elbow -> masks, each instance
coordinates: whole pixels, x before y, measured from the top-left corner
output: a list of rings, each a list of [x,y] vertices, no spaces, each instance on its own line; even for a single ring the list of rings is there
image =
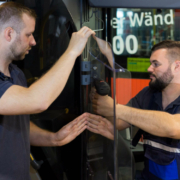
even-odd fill
[[[179,127],[175,127],[171,126],[170,131],[169,129],[168,137],[174,139],[179,139],[180,137],[180,129],[177,128]]]
[[[166,129],[167,136],[166,137],[174,139],[180,139],[180,128],[179,115],[172,115],[168,118],[172,121],[169,121],[169,122],[164,129]]]
[[[180,135],[179,130],[180,132],[179,128],[177,131],[177,129],[173,129],[172,132],[171,132],[169,137],[173,139],[180,139]]]
[[[173,139],[177,139],[174,137],[176,137],[176,133],[175,130],[172,130],[172,131],[168,133],[168,137]]]
[[[48,109],[49,105],[45,104],[43,104],[39,107],[39,111],[42,112]]]
[[[38,102],[35,107],[35,110],[33,110],[37,113],[40,113],[48,109],[49,105],[47,102],[41,101],[43,102]]]
[[[27,94],[28,99],[26,100],[30,103],[27,103],[30,105],[30,109],[32,109],[28,111],[30,111],[30,114],[39,113],[43,112],[43,111],[47,110],[51,103],[48,97],[48,96],[45,95],[45,93],[41,93],[37,91],[34,90],[34,88],[32,89],[31,87],[27,89],[27,92],[28,96]]]
[[[171,132],[168,136],[169,138],[174,139],[179,139],[178,133],[175,131],[173,132]]]

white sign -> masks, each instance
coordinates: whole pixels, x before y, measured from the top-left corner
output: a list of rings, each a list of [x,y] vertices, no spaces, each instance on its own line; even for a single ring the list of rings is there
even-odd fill
[[[121,36],[114,36],[113,39],[113,50],[116,55],[119,55],[123,53],[124,51],[124,47],[126,47],[127,52],[130,54],[135,54],[137,52],[138,48],[138,43],[137,38],[133,35],[129,35],[126,37],[125,44]],[[132,41],[133,45],[132,50],[130,46],[130,41]],[[117,42],[118,40],[119,47],[117,47]]]
[[[164,22],[166,25],[174,24],[173,14],[173,10],[170,10],[170,13],[166,14],[163,18],[163,15],[159,14],[156,14],[152,16],[151,12],[141,12],[140,14],[136,13],[135,12],[133,18],[129,13],[128,16],[130,21],[130,25],[131,27],[135,27],[135,25],[138,25],[140,28],[143,24],[143,21],[145,26],[153,26],[153,21],[155,25],[163,25]],[[113,28],[117,28],[119,27],[118,24],[119,24],[121,28],[123,25],[123,21],[127,18],[123,17],[118,20],[118,18],[112,18],[111,21],[111,25]],[[159,20],[159,24],[158,23],[158,18]]]
[[[134,15],[126,13],[129,18],[130,27],[140,27],[143,25],[147,26],[160,25],[164,25],[162,24],[169,25],[174,25],[173,10],[170,10],[169,13],[165,14],[164,16],[160,14],[158,14],[152,15],[151,12],[148,12],[134,13]],[[125,40],[120,36],[114,36],[112,40],[114,54],[119,55],[123,53],[126,47],[126,51],[130,54],[135,54],[138,50],[138,41],[137,37],[131,34],[129,36],[128,34]],[[123,17],[121,18],[112,18],[111,20],[111,24],[112,28],[116,28],[115,29],[123,27],[123,21],[127,18]]]

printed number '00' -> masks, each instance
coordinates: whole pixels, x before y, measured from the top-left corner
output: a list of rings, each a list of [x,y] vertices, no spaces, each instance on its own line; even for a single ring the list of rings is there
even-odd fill
[[[126,38],[125,43],[127,52],[130,54],[135,54],[137,52],[138,48],[138,43],[137,38],[133,35],[128,35]],[[113,50],[116,55],[119,55],[123,53],[124,51],[124,41],[121,36],[116,36],[114,37],[113,38]]]

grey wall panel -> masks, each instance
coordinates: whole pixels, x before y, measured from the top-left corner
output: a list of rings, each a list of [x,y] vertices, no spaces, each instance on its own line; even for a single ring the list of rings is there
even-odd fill
[[[95,7],[115,7],[132,8],[166,8],[168,9],[173,8],[177,9],[180,8],[180,0],[98,0],[100,1],[94,0],[89,0],[89,2],[90,6]]]
[[[75,24],[78,31],[80,28],[80,0],[63,0],[63,1],[65,4],[67,8],[70,13]]]

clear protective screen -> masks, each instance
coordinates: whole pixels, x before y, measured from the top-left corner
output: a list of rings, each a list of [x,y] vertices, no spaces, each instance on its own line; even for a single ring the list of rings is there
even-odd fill
[[[104,129],[105,132],[101,133],[95,133],[88,131],[86,132],[87,152],[87,165],[88,169],[87,174],[87,180],[93,179],[94,180],[104,180],[108,179],[113,180],[126,180],[133,179],[134,174],[133,165],[134,160],[132,155],[130,142],[131,142],[130,128],[123,131],[118,131],[116,127],[117,120],[116,117],[116,103],[127,104],[131,96],[131,73],[126,69],[122,67],[118,64],[115,61],[112,49],[111,44],[93,35],[90,40],[89,54],[88,59],[91,65],[91,83],[88,92],[89,101],[88,106],[88,112],[94,114],[98,114],[95,110],[92,101],[92,92],[96,91],[101,97],[109,96],[114,107],[108,110],[108,112],[102,112],[99,114],[107,120],[103,123],[107,123],[107,129]],[[113,134],[114,139],[108,138],[112,136],[108,134]],[[125,98],[123,94],[127,94]]]

